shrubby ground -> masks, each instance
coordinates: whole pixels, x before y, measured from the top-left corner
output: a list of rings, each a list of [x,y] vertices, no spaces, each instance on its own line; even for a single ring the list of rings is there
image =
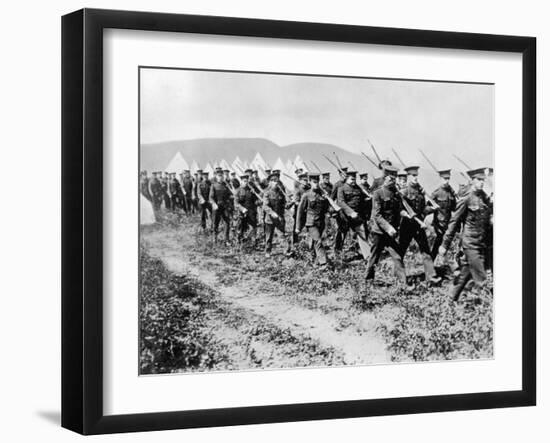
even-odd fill
[[[429,287],[423,280],[423,270],[420,258],[413,249],[406,256],[407,273],[416,283],[416,289],[408,293],[395,285],[391,261],[386,258],[380,263],[374,283],[365,283],[365,263],[358,258],[351,239],[343,261],[335,262],[332,268],[323,272],[316,268],[305,241],[298,243],[294,257],[288,258],[279,253],[265,260],[261,245],[248,244],[243,246],[214,244],[210,235],[200,233],[196,217],[181,224],[174,221],[142,229],[140,279],[140,345],[142,373],[320,366],[384,363],[394,361],[422,361],[493,358],[493,304],[490,290],[472,294],[455,304],[448,296],[451,284],[449,267],[440,268],[439,272],[447,277],[439,287]],[[280,243],[274,250],[282,252]]]

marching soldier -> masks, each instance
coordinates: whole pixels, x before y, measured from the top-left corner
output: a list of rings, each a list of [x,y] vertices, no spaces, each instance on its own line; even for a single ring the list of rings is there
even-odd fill
[[[159,179],[160,172],[153,172],[152,177],[149,181],[149,192],[152,198],[152,203],[156,221],[160,221],[160,210],[163,199],[163,192],[162,185]]]
[[[423,220],[425,218],[426,200],[424,190],[418,181],[419,166],[410,166],[405,168],[408,175],[408,183],[405,189],[400,192],[412,210],[410,211],[403,209],[401,212],[402,218],[399,241],[403,260],[411,241],[415,240],[423,259],[426,280],[433,284],[439,283],[442,277],[437,277],[426,234],[426,225]]]
[[[184,199],[183,203],[184,209],[187,215],[194,212],[194,202],[193,195],[194,187],[193,178],[192,178],[189,170],[184,170],[182,178],[182,187],[183,199]]]
[[[343,211],[339,211],[335,213],[336,229],[336,233],[333,247],[334,251],[335,258],[339,257],[341,253],[345,239],[348,229],[347,219]],[[347,175],[348,167],[343,167],[339,170],[340,178],[334,185],[332,190],[331,197],[333,200],[337,200],[338,191],[345,183]]]
[[[396,185],[397,187],[400,191],[404,190],[407,186],[407,172],[404,170],[399,170],[397,176],[397,181]]]
[[[257,208],[260,202],[256,194],[251,187],[249,175],[246,173],[241,176],[241,185],[235,193],[235,205],[239,212],[238,229],[238,241],[241,242],[249,228],[252,230],[252,237],[255,241],[257,233]]]
[[[317,262],[321,269],[327,268],[327,258],[325,249],[322,243],[322,237],[325,226],[325,217],[329,208],[328,200],[324,197],[319,185],[319,174],[314,174],[310,173],[309,176],[310,189],[304,193],[298,206],[297,221],[295,232],[297,236],[305,225],[313,244],[313,249]]]
[[[321,182],[319,186],[330,196],[332,193],[333,189],[333,185],[330,180],[330,172],[326,172],[321,174]]]
[[[431,198],[439,205],[439,209],[434,210],[432,225],[435,231],[436,236],[431,251],[432,260],[436,258],[438,253],[439,247],[443,241],[443,237],[448,227],[452,213],[456,208],[457,200],[457,196],[454,190],[450,184],[451,170],[451,169],[438,171],[442,181],[440,186],[432,193]]]
[[[371,189],[373,192],[377,189],[381,187],[385,182],[385,178],[386,176],[384,171],[386,166],[392,166],[392,162],[388,159],[383,159],[385,160],[381,160],[377,167],[383,172],[382,176],[374,178],[373,183],[372,181]]]
[[[230,173],[230,182],[232,187],[236,190],[240,187],[240,183],[237,177],[236,178],[236,174],[234,171]]]
[[[184,197],[182,189],[180,184],[176,177],[176,173],[171,173],[170,176],[169,186],[169,190],[171,198],[171,206],[173,210],[183,209],[184,205],[183,201]]]
[[[368,238],[368,228],[367,223],[370,218],[372,210],[372,199],[367,198],[364,206],[364,210],[361,216],[365,222],[365,227]],[[360,186],[364,188],[366,191],[370,192],[370,185],[368,184],[368,180],[369,174],[366,172],[359,174],[359,182]]]
[[[162,189],[162,196],[165,208],[168,210],[172,209],[171,208],[171,199],[169,193],[169,178],[168,173],[164,172],[160,181]]]
[[[227,183],[224,179],[224,172],[219,168],[216,173],[216,179],[211,185],[209,195],[209,201],[213,211],[213,227],[214,241],[217,242],[219,224],[222,219],[225,226],[225,234],[224,236],[226,244],[229,243],[229,236],[231,223],[232,203],[233,195]]]
[[[356,182],[357,171],[347,171],[346,183],[338,188],[337,197],[337,202],[344,212],[347,219],[347,229],[351,229],[355,232],[361,253],[364,259],[367,260],[369,256],[369,250],[365,228],[365,220],[362,215],[366,213],[367,200],[365,195]]]
[[[206,228],[206,221],[208,214],[212,215],[212,208],[209,200],[211,183],[208,177],[208,172],[204,171],[201,171],[202,179],[197,186],[197,199],[198,203],[201,213],[201,226],[204,231]]]
[[[287,207],[287,209],[291,209],[292,218],[293,220],[291,245],[293,245],[297,242],[298,238],[298,234],[296,232],[298,213],[298,207],[300,204],[302,197],[310,188],[308,180],[308,173],[304,172],[303,169],[298,169],[297,171],[298,182],[294,181],[294,190],[292,200]]]
[[[266,238],[265,248],[266,258],[270,257],[272,249],[272,245],[275,228],[279,230],[286,240],[285,225],[285,215],[286,197],[279,187],[279,178],[277,174],[273,172],[268,176],[269,184],[264,192],[263,199],[264,222],[264,226]],[[289,255],[291,245],[288,240],[287,245],[286,254]]]
[[[383,185],[373,192],[373,206],[370,224],[370,256],[367,265],[367,270],[366,281],[375,279],[375,266],[378,262],[384,249],[388,251],[394,263],[394,272],[401,284],[407,286],[405,269],[399,246],[396,240],[401,219],[401,213],[403,206],[401,198],[396,187],[397,168],[390,165],[385,165],[383,170],[384,174],[384,181]],[[408,285],[406,289],[412,289]]]
[[[260,181],[260,187],[262,190],[266,189],[269,185],[270,179],[269,181],[269,176],[270,178],[272,172],[271,169],[265,169],[266,178],[261,180]]]
[[[486,176],[486,168],[467,171],[471,179],[471,191],[463,198],[458,201],[456,210],[452,215],[441,245],[438,252],[444,257],[460,225],[463,225],[461,243],[465,258],[460,267],[460,272],[451,294],[454,301],[458,301],[461,293],[469,280],[473,279],[475,285],[478,289],[482,288],[486,280],[485,264],[487,247],[492,243],[489,235],[491,228],[493,207],[488,196],[483,189]]]
[[[152,197],[149,190],[149,179],[147,173],[147,171],[142,171],[140,175],[140,191],[141,193],[147,200],[152,201]]]

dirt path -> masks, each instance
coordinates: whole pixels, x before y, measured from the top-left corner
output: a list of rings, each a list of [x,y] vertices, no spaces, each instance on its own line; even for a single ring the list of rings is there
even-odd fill
[[[245,277],[229,284],[222,284],[217,271],[228,265],[221,260],[211,256],[205,257],[197,257],[194,247],[195,243],[194,232],[159,230],[144,233],[143,238],[151,256],[161,259],[169,270],[177,274],[189,273],[195,276],[205,284],[215,289],[223,301],[239,312],[242,317],[251,316],[265,320],[283,330],[290,331],[293,337],[300,337],[318,342],[321,347],[337,350],[345,364],[368,364],[390,362],[390,355],[386,348],[386,344],[376,331],[377,322],[373,315],[367,312],[354,316],[352,325],[343,328],[341,320],[337,315],[303,307],[284,298],[279,293],[266,291],[266,287],[274,285],[266,279],[249,273]],[[225,336],[237,334],[233,341],[244,343],[250,331],[235,331],[235,327],[219,324],[215,327]]]

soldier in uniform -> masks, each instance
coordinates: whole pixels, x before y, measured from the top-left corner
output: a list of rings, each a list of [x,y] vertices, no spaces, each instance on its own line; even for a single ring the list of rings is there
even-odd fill
[[[237,177],[235,172],[231,172],[230,175],[230,182],[232,187],[236,190],[240,187],[240,183]]]
[[[383,172],[382,176],[374,178],[373,183],[372,181],[371,189],[373,192],[377,189],[381,187],[385,182],[385,178],[386,176],[384,171],[386,166],[392,166],[392,162],[388,159],[384,159],[386,160],[383,160],[378,164],[378,168]]]
[[[148,176],[147,171],[142,171],[140,175],[140,191],[141,193],[147,200],[152,201],[152,197],[149,190],[149,180]]]
[[[162,185],[159,179],[159,172],[153,172],[152,177],[149,181],[149,192],[152,198],[152,203],[156,221],[160,221],[160,210],[163,199],[163,192]]]
[[[396,185],[397,187],[400,191],[404,190],[407,186],[407,172],[404,170],[399,170],[397,176],[397,181]]]
[[[367,270],[366,281],[375,279],[375,266],[378,262],[384,249],[388,251],[394,263],[394,272],[401,284],[406,285],[406,273],[399,246],[396,240],[401,219],[401,213],[403,206],[401,198],[396,187],[397,168],[390,165],[386,165],[383,170],[384,174],[384,184],[372,193],[373,206],[370,224],[370,231],[369,238],[371,247],[370,250],[370,256],[367,265]]]
[[[491,242],[489,235],[491,228],[493,208],[489,198],[483,189],[486,176],[486,168],[467,171],[471,179],[471,191],[463,198],[458,201],[456,210],[452,215],[441,245],[438,252],[444,257],[460,225],[463,225],[461,243],[465,258],[461,264],[460,273],[452,290],[452,297],[454,301],[458,300],[462,291],[468,282],[473,279],[476,288],[481,289],[486,281],[486,273],[485,266],[487,248]]]
[[[241,185],[236,192],[235,197],[235,205],[239,213],[238,226],[238,241],[241,243],[248,229],[252,229],[252,237],[255,241],[257,232],[257,208],[260,203],[259,199],[253,191],[249,182],[250,178],[247,172],[241,176]]]
[[[212,208],[209,199],[211,183],[208,177],[208,172],[202,171],[201,173],[202,177],[201,181],[198,183],[196,193],[197,191],[197,199],[198,203],[201,213],[201,226],[204,231],[206,228],[206,221],[208,214],[212,215]]]
[[[346,183],[338,188],[337,197],[337,202],[344,212],[347,219],[347,228],[355,231],[361,254],[366,261],[369,256],[369,250],[365,228],[365,220],[362,215],[366,213],[367,198],[356,182],[357,171],[347,171]]]
[[[365,221],[365,226],[366,224],[370,218],[372,210],[372,199],[366,197],[366,203],[364,207],[364,212],[360,215]],[[371,190],[368,181],[369,174],[367,172],[359,173],[359,185],[368,192],[372,191]],[[365,228],[367,231],[368,235],[368,228],[366,225]]]
[[[162,196],[165,208],[168,210],[172,209],[171,208],[171,200],[169,192],[169,178],[168,173],[165,172],[162,176],[162,177],[160,181],[162,189]]]
[[[285,226],[285,215],[286,197],[279,187],[279,178],[277,174],[272,172],[268,177],[269,181],[269,185],[264,192],[263,197],[264,225],[266,240],[265,249],[266,257],[271,256],[273,238],[275,229],[276,227],[283,235],[286,239]],[[288,255],[290,252],[290,242],[288,242],[286,252]]]
[[[269,177],[270,177],[272,172],[271,169],[265,169],[266,178],[259,181],[262,190],[266,189],[269,185]]]
[[[439,283],[442,278],[436,276],[434,265],[430,250],[426,233],[426,225],[424,222],[426,207],[426,200],[424,190],[418,181],[419,166],[410,166],[405,168],[408,175],[408,183],[405,189],[399,191],[412,210],[414,215],[404,209],[401,211],[402,219],[400,230],[399,242],[403,260],[412,239],[416,241],[423,260],[426,280],[433,284]]]
[[[346,215],[343,211],[339,211],[335,213],[336,228],[336,232],[333,246],[335,258],[339,257],[341,253],[345,239],[348,229],[348,224]],[[332,199],[336,201],[339,188],[345,184],[347,173],[348,167],[344,167],[339,170],[340,175],[340,179],[334,184],[331,195],[330,195]]]
[[[325,226],[325,218],[329,208],[328,200],[323,195],[320,189],[319,178],[319,174],[314,174],[310,173],[309,176],[310,189],[304,193],[298,206],[297,223],[295,230],[296,236],[301,230],[305,226],[311,239],[314,252],[318,265],[322,268],[327,267],[327,258],[325,249],[322,243],[322,237]]]
[[[444,235],[447,229],[452,213],[456,208],[457,196],[454,190],[450,184],[451,170],[450,169],[438,171],[442,181],[440,186],[431,194],[431,198],[439,205],[439,209],[434,210],[432,227],[433,226],[436,236],[431,251],[431,257],[435,260]]]
[[[330,180],[330,172],[326,172],[322,173],[321,178],[320,188],[324,190],[330,197],[331,193],[332,195],[333,185]]]
[[[174,211],[179,209],[183,209],[184,205],[183,198],[184,198],[183,193],[180,182],[176,179],[176,173],[170,173],[169,190],[171,198],[171,206]]]
[[[220,221],[223,220],[225,225],[224,238],[226,243],[228,243],[231,224],[232,203],[233,197],[232,193],[227,183],[224,179],[224,172],[219,168],[216,173],[216,178],[210,188],[209,197],[209,201],[213,210],[213,227],[214,241],[217,242],[219,226]]]
[[[291,245],[295,245],[298,240],[298,235],[296,232],[298,212],[298,208],[304,193],[308,191],[310,187],[308,180],[308,173],[304,172],[303,169],[297,169],[299,182],[294,182],[294,190],[291,203],[290,201],[286,208],[291,210],[292,218],[293,220]]]
[[[194,205],[193,198],[193,194],[194,186],[192,177],[189,170],[185,170],[182,175],[182,184],[183,202],[183,206],[185,211],[188,215],[194,211],[193,206]]]

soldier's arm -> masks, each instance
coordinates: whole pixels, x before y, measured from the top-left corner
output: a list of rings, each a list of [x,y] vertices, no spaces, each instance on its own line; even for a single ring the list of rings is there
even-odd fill
[[[303,227],[301,225],[302,219],[305,218],[305,213],[307,212],[308,206],[308,202],[309,202],[305,194],[304,194],[298,206],[297,212],[296,223],[296,229],[297,231],[301,231]]]
[[[441,246],[446,250],[448,249],[452,241],[462,222],[464,216],[465,216],[469,198],[467,197],[459,200],[456,210],[452,214],[449,224],[443,238],[442,244]]]
[[[216,205],[216,202],[214,196],[215,196],[214,187],[215,186],[210,186],[209,194],[208,199],[211,204]]]
[[[266,192],[263,197],[263,203],[262,208],[264,212],[273,217],[278,218],[278,217],[274,210],[270,207],[269,203],[269,199],[267,193],[268,192]]]
[[[371,217],[384,232],[391,236],[395,233],[395,230],[391,224],[383,217],[382,210],[382,201],[380,193],[376,192],[373,196],[373,207]]]

